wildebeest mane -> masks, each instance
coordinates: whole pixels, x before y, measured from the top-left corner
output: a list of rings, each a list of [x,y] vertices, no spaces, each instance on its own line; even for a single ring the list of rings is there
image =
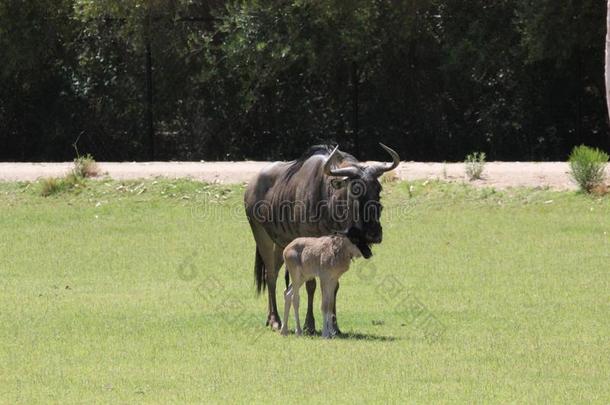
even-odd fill
[[[329,145],[315,145],[311,147],[298,158],[290,163],[287,169],[283,175],[283,180],[286,181],[290,180],[301,168],[306,161],[313,156],[320,155],[329,155],[332,151],[333,148]]]

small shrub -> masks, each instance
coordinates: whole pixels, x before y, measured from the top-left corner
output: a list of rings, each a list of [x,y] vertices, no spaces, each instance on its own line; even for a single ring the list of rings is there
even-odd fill
[[[99,175],[99,168],[96,161],[94,159],[90,154],[83,156],[79,156],[74,159],[74,167],[73,172],[76,177],[83,178],[95,177]]]
[[[471,181],[481,178],[484,168],[486,161],[486,154],[483,152],[474,152],[474,153],[467,155],[465,161],[465,171],[468,178]]]
[[[569,157],[569,162],[571,170],[571,175],[582,191],[589,193],[596,189],[602,185],[605,177],[605,168],[609,158],[608,154],[598,149],[582,145],[574,148]]]

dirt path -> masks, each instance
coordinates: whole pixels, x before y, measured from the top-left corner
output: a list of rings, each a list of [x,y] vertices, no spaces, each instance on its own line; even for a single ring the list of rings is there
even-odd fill
[[[162,177],[173,178],[191,178],[209,182],[236,183],[248,181],[252,176],[269,162],[261,162],[245,161],[243,162],[149,162],[99,163],[102,172],[114,179],[129,179]],[[568,164],[560,162],[490,162],[485,167],[483,179],[471,183],[477,186],[492,186],[500,189],[519,186],[532,187],[547,187],[558,190],[576,189],[569,176]],[[464,165],[460,163],[434,163],[404,162],[395,170],[398,177],[405,180],[436,179],[461,182],[466,180],[464,173]],[[43,177],[56,177],[65,175],[72,168],[72,163],[0,163],[0,181],[31,181]],[[610,179],[610,166],[606,171]]]

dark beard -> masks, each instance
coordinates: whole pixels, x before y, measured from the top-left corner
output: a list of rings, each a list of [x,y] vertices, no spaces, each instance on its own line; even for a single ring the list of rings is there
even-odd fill
[[[361,251],[362,255],[365,259],[369,259],[373,255],[371,250],[369,246],[366,244],[362,242],[356,245],[359,249]]]
[[[347,236],[353,244],[358,247],[362,255],[365,259],[369,259],[373,255],[371,249],[368,244],[364,242],[364,238],[362,236],[362,231],[352,226],[347,232]]]

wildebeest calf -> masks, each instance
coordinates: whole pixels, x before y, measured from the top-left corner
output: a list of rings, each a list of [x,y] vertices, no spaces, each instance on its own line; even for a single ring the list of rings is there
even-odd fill
[[[303,237],[293,240],[283,251],[284,261],[292,282],[284,292],[285,301],[284,320],[281,330],[282,335],[288,335],[288,321],[291,302],[294,308],[296,328],[295,333],[300,336],[302,332],[299,317],[299,289],[306,282],[316,277],[320,279],[322,294],[322,302],[323,322],[322,337],[329,338],[335,336],[337,332],[333,325],[333,311],[335,297],[334,293],[339,279],[349,268],[351,259],[362,256],[360,249],[355,245],[345,235],[333,235],[315,238],[311,237]]]

